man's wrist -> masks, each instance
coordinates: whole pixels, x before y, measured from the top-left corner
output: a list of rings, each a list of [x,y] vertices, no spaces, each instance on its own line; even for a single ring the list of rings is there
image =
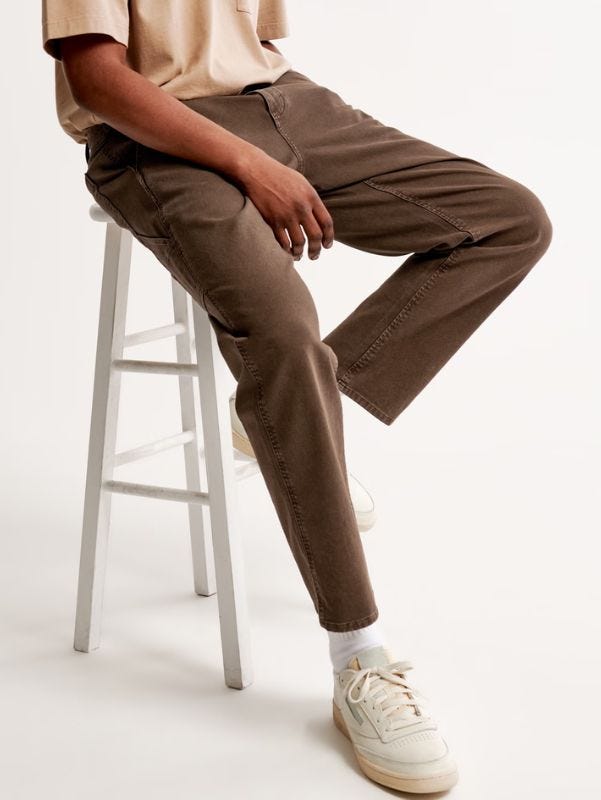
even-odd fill
[[[253,145],[246,143],[246,146],[239,148],[232,159],[228,171],[231,177],[239,183],[244,186],[251,182],[254,176],[259,174],[262,165],[266,159],[270,158],[264,151]]]

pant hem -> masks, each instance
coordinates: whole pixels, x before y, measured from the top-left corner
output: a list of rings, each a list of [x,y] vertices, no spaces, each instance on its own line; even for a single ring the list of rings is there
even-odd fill
[[[351,398],[379,420],[387,425],[391,425],[394,420],[395,419],[383,411],[377,406],[361,394],[355,389],[347,384],[342,379],[338,379],[337,384],[341,392]]]
[[[373,612],[366,616],[352,621],[344,622],[336,622],[320,619],[320,625],[327,630],[335,632],[343,632],[358,629],[366,626],[376,621],[379,615],[378,609],[373,611]]]

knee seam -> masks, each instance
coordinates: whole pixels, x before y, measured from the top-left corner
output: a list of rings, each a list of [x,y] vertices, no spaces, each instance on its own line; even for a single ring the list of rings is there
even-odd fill
[[[463,232],[468,234],[475,240],[481,236],[480,232],[476,229],[470,230],[466,222],[450,215],[446,212],[424,201],[409,195],[393,187],[388,187],[377,183],[372,179],[366,179],[362,182],[377,190],[390,194],[424,209],[444,220],[455,228]]]

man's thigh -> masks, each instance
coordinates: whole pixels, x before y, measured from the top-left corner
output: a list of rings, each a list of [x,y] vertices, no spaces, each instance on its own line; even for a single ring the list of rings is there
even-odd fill
[[[112,130],[109,142],[93,149],[86,176],[86,184],[98,203],[123,227],[127,228],[222,325],[241,335],[294,322],[294,316],[315,328],[318,324],[316,310],[308,289],[295,268],[295,261],[278,243],[271,228],[241,189],[219,173],[196,164],[141,145]]]
[[[295,71],[289,71],[275,82],[273,90],[281,95],[279,125],[280,132],[298,155],[298,168],[317,190],[333,218],[336,239],[355,247],[386,255],[425,252],[435,247],[452,248],[467,238],[475,240],[495,232],[515,213],[516,205],[535,206],[537,201],[526,187],[477,160],[453,152],[382,123],[366,112],[349,104],[336,92]]]

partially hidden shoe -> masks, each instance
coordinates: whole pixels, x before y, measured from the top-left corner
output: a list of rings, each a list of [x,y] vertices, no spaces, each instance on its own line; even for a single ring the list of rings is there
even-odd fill
[[[377,518],[374,501],[371,495],[355,476],[348,472],[349,489],[359,531],[366,532],[374,526]],[[248,436],[235,408],[235,399],[236,395],[235,390],[229,399],[232,436],[234,448],[252,458],[256,457]]]
[[[437,792],[449,789],[459,780],[457,768],[433,718],[426,712],[421,694],[411,687],[404,674],[414,666],[408,661],[396,661],[388,648],[377,646],[364,649],[349,660],[346,668],[334,673],[333,717],[335,725],[351,742],[360,767],[369,778],[382,785],[404,792],[421,793]]]

